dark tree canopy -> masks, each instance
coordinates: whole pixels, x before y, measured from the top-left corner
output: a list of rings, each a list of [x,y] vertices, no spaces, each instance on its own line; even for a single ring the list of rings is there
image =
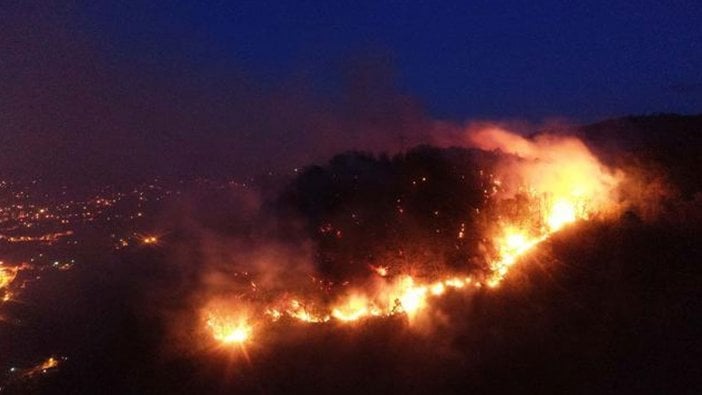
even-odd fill
[[[286,190],[278,203],[282,207],[303,217],[309,233],[318,245],[318,264],[323,273],[337,279],[369,273],[368,265],[387,264],[416,271],[431,270],[445,264],[457,269],[477,264],[481,237],[477,214],[486,204],[485,191],[491,181],[488,168],[494,155],[478,151],[455,148],[444,149],[422,146],[403,154],[377,157],[364,153],[350,152],[335,156],[327,165],[308,167]]]

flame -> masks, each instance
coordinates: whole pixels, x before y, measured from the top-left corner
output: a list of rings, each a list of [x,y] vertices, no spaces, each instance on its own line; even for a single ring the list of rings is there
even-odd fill
[[[498,127],[490,127],[474,131],[469,131],[466,136],[473,146],[486,150],[498,150],[515,156],[519,161],[503,161],[498,170],[498,176],[504,186],[504,180],[512,180],[516,178],[539,194],[550,194],[557,197],[586,198],[598,208],[607,203],[612,196],[614,189],[621,180],[622,175],[612,171],[602,164],[581,140],[568,136],[544,134],[528,139],[517,134],[509,132]]]
[[[381,310],[374,305],[367,297],[360,295],[352,295],[332,309],[331,316],[341,321],[347,322],[350,321],[355,321],[370,316],[377,316],[381,314]]]
[[[296,299],[292,299],[287,305],[284,309],[285,314],[291,318],[305,322],[310,323],[314,323],[325,322],[329,320],[329,315],[317,315],[305,304]],[[272,311],[276,311],[280,314],[279,310],[274,308]]]
[[[417,315],[418,312],[425,307],[426,303],[427,286],[416,286],[413,277],[407,276],[400,280],[397,291],[400,294],[394,300],[398,302],[402,312],[408,315],[408,317],[412,318]]]
[[[575,205],[570,201],[564,198],[561,198],[554,203],[552,208],[547,217],[546,222],[550,230],[554,232],[560,229],[565,225],[576,221],[576,212]]]
[[[384,317],[400,314],[404,314],[411,319],[426,306],[429,289],[426,285],[418,285],[410,275],[405,275],[381,283],[373,290],[364,292],[359,291],[342,298],[331,307],[331,317],[343,322],[352,322],[371,317]]]
[[[211,312],[207,313],[206,324],[215,340],[225,345],[237,344],[241,344],[248,341],[252,336],[253,329],[251,325],[249,325],[246,318],[242,316],[236,317],[225,315],[221,315]]]
[[[525,232],[511,227],[507,227],[504,232],[503,236],[496,239],[495,243],[498,249],[498,258],[490,264],[493,273],[487,282],[488,287],[496,287],[501,282],[508,273],[510,269],[517,261],[522,256],[538,244],[546,239],[547,235],[543,235],[536,237],[530,236]]]
[[[613,171],[602,164],[583,142],[574,137],[544,134],[530,139],[494,126],[477,129],[469,129],[465,136],[472,145],[485,150],[498,150],[514,156],[513,160],[504,160],[497,166],[496,177],[500,191],[507,196],[518,193],[525,194],[533,206],[539,208],[532,211],[528,218],[515,218],[500,225],[492,240],[498,255],[490,263],[493,273],[487,281],[487,286],[494,287],[499,285],[519,258],[568,225],[598,215],[605,215],[617,210],[617,187],[624,177],[621,172]]]

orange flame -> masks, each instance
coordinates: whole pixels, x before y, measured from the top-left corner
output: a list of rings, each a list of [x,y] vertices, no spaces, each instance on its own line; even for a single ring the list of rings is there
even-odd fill
[[[253,330],[252,326],[249,325],[245,317],[236,317],[225,315],[219,315],[211,312],[207,313],[206,324],[215,340],[225,345],[236,344],[241,344],[251,339]]]

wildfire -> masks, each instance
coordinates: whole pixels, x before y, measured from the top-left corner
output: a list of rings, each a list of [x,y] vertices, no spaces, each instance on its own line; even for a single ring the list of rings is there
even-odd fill
[[[499,214],[491,235],[487,235],[486,241],[492,246],[486,256],[487,273],[476,276],[450,274],[437,279],[427,280],[388,270],[388,266],[381,264],[368,266],[378,276],[364,285],[350,287],[339,295],[289,295],[265,301],[258,300],[250,315],[207,314],[206,324],[215,340],[223,344],[241,344],[253,337],[253,328],[249,320],[258,312],[256,329],[265,329],[265,325],[285,319],[310,324],[321,324],[332,320],[345,325],[375,317],[405,316],[410,323],[425,310],[431,307],[433,299],[441,297],[450,291],[463,292],[475,291],[486,285],[490,288],[498,287],[522,257],[568,225],[607,213],[615,207],[614,191],[621,177],[604,167],[590,151],[577,139],[558,137],[544,137],[531,140],[500,130],[489,130],[474,134],[471,138],[479,148],[501,150],[519,158],[497,165],[494,186],[490,199],[508,199],[519,194],[525,197],[530,207],[517,217]],[[462,224],[458,238],[464,238],[465,230]],[[240,307],[228,305],[230,310]]]

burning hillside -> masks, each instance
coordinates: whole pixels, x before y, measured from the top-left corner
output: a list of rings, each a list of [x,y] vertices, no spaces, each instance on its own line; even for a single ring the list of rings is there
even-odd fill
[[[198,314],[202,327],[195,330],[224,345],[253,342],[274,323],[298,321],[317,326],[332,321],[351,324],[365,319],[398,316],[406,317],[410,325],[426,318],[436,300],[449,292],[478,292],[483,288],[498,290],[521,259],[564,228],[580,222],[606,218],[621,212],[617,189],[625,174],[603,165],[581,141],[572,137],[544,135],[529,139],[494,127],[468,133],[466,137],[475,150],[420,148],[391,159],[352,153],[336,157],[327,168],[313,167],[306,170],[277,202],[283,215],[301,214],[316,246],[314,269],[300,274],[286,273],[271,279],[265,272],[268,267],[280,266],[275,257],[265,257],[250,269],[237,270],[213,289],[204,289],[205,301]],[[297,277],[307,277],[307,281],[293,281]]]

